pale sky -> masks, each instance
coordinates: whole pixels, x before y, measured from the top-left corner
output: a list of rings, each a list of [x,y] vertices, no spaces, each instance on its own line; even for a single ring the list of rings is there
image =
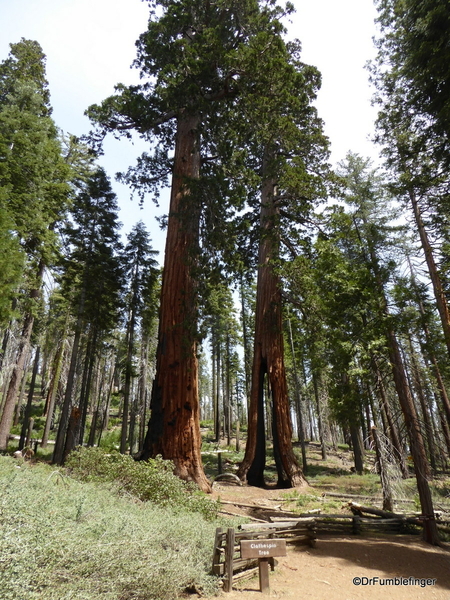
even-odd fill
[[[47,57],[47,70],[55,123],[65,132],[81,135],[89,130],[91,124],[83,114],[88,105],[99,102],[111,94],[116,83],[132,84],[138,82],[138,71],[129,69],[135,55],[135,41],[146,28],[148,16],[148,5],[140,0],[0,0],[0,60],[5,60],[9,51],[9,43],[18,42],[22,37],[38,41]],[[319,114],[325,122],[325,131],[331,141],[333,164],[342,159],[348,150],[376,158],[377,151],[368,139],[372,133],[375,110],[370,104],[371,93],[364,65],[374,54],[372,39],[375,33],[374,19],[376,15],[372,0],[292,0],[297,11],[288,27],[290,37],[298,37],[302,43],[304,61],[317,67],[322,74],[322,86],[317,103]],[[156,249],[163,251],[164,238],[153,217],[164,211],[155,207],[150,200],[146,202],[143,210],[139,211],[137,198],[131,203],[127,187],[113,183],[121,207],[120,218],[127,233],[137,220],[142,219],[149,230]],[[100,162],[112,179],[117,171],[125,170],[145,146],[110,139],[105,146],[105,153]]]

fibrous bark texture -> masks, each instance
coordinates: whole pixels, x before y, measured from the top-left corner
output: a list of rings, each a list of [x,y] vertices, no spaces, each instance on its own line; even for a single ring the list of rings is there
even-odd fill
[[[151,397],[151,415],[143,448],[139,458],[144,460],[159,455],[174,462],[176,474],[183,479],[195,481],[203,491],[210,491],[211,487],[204,473],[200,453],[201,439],[199,421],[197,341],[196,333],[197,321],[195,269],[195,253],[198,247],[200,207],[192,190],[192,184],[199,177],[200,159],[198,136],[198,115],[181,114],[178,118],[171,197],[162,284],[156,374]]]
[[[284,347],[282,329],[282,303],[280,282],[273,263],[278,256],[279,241],[276,234],[277,212],[274,181],[268,176],[263,183],[261,202],[261,225],[262,235],[259,248],[259,260],[257,288],[254,352],[248,426],[248,437],[245,456],[238,473],[239,477],[252,485],[264,486],[265,448],[264,402],[264,378],[267,373],[271,400],[274,455],[278,474],[278,486],[283,487],[295,487],[306,482],[293,451],[292,442],[292,428],[284,362]]]

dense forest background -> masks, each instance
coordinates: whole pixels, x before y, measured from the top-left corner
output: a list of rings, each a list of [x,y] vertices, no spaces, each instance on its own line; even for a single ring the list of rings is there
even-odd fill
[[[0,250],[0,451],[8,451],[11,434],[19,436],[19,448],[55,442],[52,461],[60,465],[79,444],[114,446],[141,459],[159,455],[174,461],[176,473],[209,491],[200,456],[200,422],[213,428],[216,443],[223,436],[229,445],[245,431],[248,443],[238,476],[254,485],[264,485],[266,441],[273,443],[279,486],[299,486],[307,469],[304,452],[296,456],[291,441],[320,440],[324,458],[328,448],[344,442],[352,446],[356,472],[364,471],[364,452],[374,443],[373,427],[387,438],[391,453],[405,478],[413,466],[424,516],[433,513],[428,481],[439,471],[447,470],[450,447],[449,354],[450,350],[448,194],[450,77],[447,39],[450,11],[446,1],[378,0],[377,58],[369,66],[378,109],[377,138],[383,163],[376,168],[367,157],[350,152],[334,170],[329,163],[329,143],[314,104],[321,78],[317,69],[302,62],[300,42],[288,40],[283,21],[294,9],[267,1],[151,1],[148,26],[135,45],[141,84],[117,87],[115,94],[88,109],[93,129],[80,139],[60,130],[53,119],[44,52],[38,41],[24,39],[12,43],[10,53],[0,64]],[[121,239],[117,203],[109,175],[98,164],[104,138],[111,134],[125,139],[137,134],[149,147],[120,177],[137,195],[158,197],[162,185],[171,187],[170,209],[162,224],[168,230],[163,268],[159,268],[146,225],[140,220],[125,239]]]

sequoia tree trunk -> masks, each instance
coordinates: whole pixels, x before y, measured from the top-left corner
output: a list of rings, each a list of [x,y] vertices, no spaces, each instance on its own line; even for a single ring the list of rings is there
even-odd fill
[[[194,114],[181,113],[178,117],[170,206],[162,283],[156,371],[151,400],[151,415],[142,451],[138,457],[142,460],[159,455],[174,462],[176,475],[183,479],[196,482],[203,491],[211,492],[211,487],[204,473],[200,451],[201,441],[199,419],[197,342],[197,313],[195,259],[199,241],[199,220],[200,208],[192,183],[199,178],[200,166],[199,135],[199,117]]]
[[[279,242],[277,238],[277,222],[278,212],[275,195],[275,181],[268,173],[270,156],[266,153],[262,170],[266,175],[262,186],[260,219],[261,223],[261,232],[257,286],[254,352],[248,426],[248,437],[244,459],[239,468],[238,476],[252,485],[264,486],[265,447],[264,424],[264,375],[267,374],[272,406],[272,418],[274,454],[278,473],[278,486],[283,487],[294,487],[306,483],[292,447],[292,428],[284,362],[284,351],[282,319],[282,303],[280,283],[273,264],[279,253]]]

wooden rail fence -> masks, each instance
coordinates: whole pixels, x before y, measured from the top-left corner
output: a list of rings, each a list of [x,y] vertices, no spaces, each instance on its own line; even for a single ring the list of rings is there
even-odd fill
[[[253,576],[258,570],[258,559],[247,559],[242,557],[240,542],[244,540],[273,539],[285,539],[287,544],[306,544],[314,548],[318,535],[357,535],[390,534],[420,534],[421,527],[411,518],[396,516],[392,518],[366,517],[359,515],[341,515],[322,515],[294,518],[296,519],[272,518],[274,522],[260,523],[250,523],[241,525],[239,529],[229,528],[225,530],[218,528],[215,535],[212,570],[213,574],[222,577],[224,591],[229,592],[236,581]],[[275,559],[270,558],[269,563],[273,571],[276,564]]]
[[[258,558],[246,559],[241,556],[240,542],[244,540],[273,539],[285,539],[287,544],[304,544],[315,545],[316,533],[313,522],[299,524],[281,522],[283,523],[261,523],[244,525],[237,531],[233,528],[229,528],[225,531],[221,528],[216,529],[213,556],[212,573],[223,578],[224,591],[230,592],[234,581],[250,577],[258,571]],[[274,558],[268,558],[273,571],[276,563]]]

